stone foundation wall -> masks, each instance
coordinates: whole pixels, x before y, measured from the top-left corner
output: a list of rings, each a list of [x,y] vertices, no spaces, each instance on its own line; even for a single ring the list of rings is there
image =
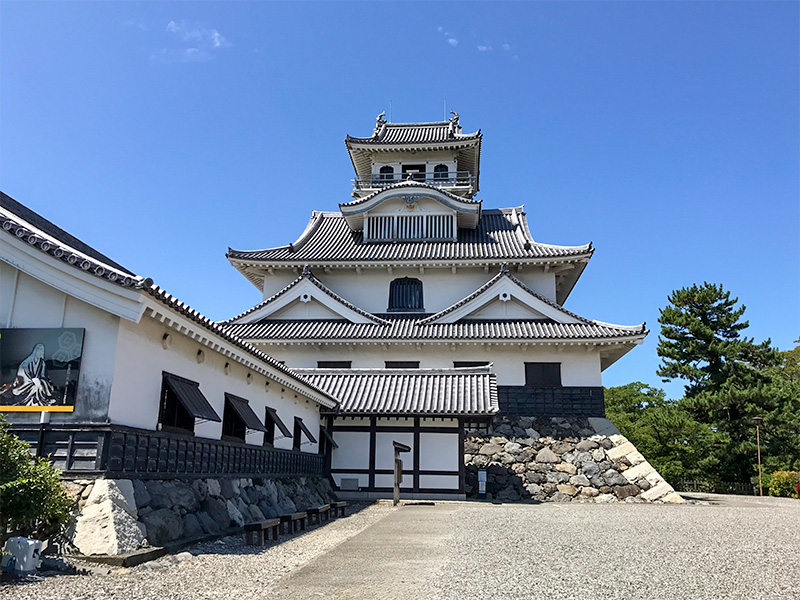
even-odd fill
[[[539,418],[516,416],[498,416],[485,435],[470,434],[465,438],[466,496],[478,497],[478,470],[487,470],[486,492],[489,499],[508,502],[526,500],[565,502],[680,502],[684,501],[623,435],[606,418]]]
[[[180,480],[148,480],[106,479],[65,481],[64,485],[69,495],[76,500],[77,515],[67,534],[73,552],[85,555],[111,555],[124,554],[149,546],[160,546],[209,534],[218,534],[238,526],[329,503],[337,500],[328,479],[323,477],[283,477],[279,478],[240,478]]]

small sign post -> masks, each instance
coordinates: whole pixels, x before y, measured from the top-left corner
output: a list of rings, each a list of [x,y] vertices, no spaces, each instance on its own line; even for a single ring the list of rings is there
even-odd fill
[[[393,440],[394,454],[394,486],[393,505],[396,506],[399,504],[400,496],[400,485],[402,482],[402,474],[403,464],[399,454],[406,452],[410,452],[411,448],[404,444],[394,441]]]

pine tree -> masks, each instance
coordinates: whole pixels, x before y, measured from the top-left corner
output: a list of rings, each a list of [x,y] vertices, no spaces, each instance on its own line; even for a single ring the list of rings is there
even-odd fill
[[[701,286],[694,285],[674,291],[668,298],[670,305],[661,310],[659,319],[662,329],[657,351],[662,360],[657,373],[666,381],[676,378],[686,379],[687,383],[685,394],[688,399],[704,392],[718,392],[725,386],[747,387],[763,380],[761,370],[778,362],[778,353],[770,347],[770,339],[760,344],[755,344],[752,338],[742,338],[740,333],[749,326],[749,321],[740,321],[745,311],[746,306],[736,307],[739,298],[733,298],[720,285],[705,283]]]

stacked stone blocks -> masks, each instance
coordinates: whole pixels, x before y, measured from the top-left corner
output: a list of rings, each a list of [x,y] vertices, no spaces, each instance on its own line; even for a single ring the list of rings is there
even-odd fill
[[[538,418],[506,415],[497,418],[486,434],[472,434],[465,439],[466,493],[469,498],[478,496],[478,470],[485,469],[487,473],[487,494],[490,499],[507,502],[526,500],[565,502],[680,502],[684,501],[634,446],[606,418]]]

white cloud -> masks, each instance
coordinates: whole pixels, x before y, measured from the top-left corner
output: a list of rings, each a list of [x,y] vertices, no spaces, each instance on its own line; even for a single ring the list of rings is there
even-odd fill
[[[440,27],[437,27],[437,31],[441,33],[442,31],[443,33],[444,29],[442,26],[438,26]]]
[[[181,42],[190,42],[200,47],[207,47],[214,48],[229,47],[231,44],[219,33],[217,29],[210,29],[192,24],[184,20],[179,22],[173,20],[168,23],[166,27],[166,31],[175,35]]]
[[[454,38],[449,38],[447,41],[450,45],[454,47],[458,45],[458,40]]]
[[[231,43],[216,29],[193,24],[185,20],[177,21],[172,20],[166,26],[166,32],[177,41],[174,47],[163,48],[155,50],[150,57],[151,61],[167,64],[175,63],[206,62],[214,59],[221,48],[231,47]]]
[[[493,49],[491,46],[487,45],[478,45],[477,48],[480,52],[492,51]]]
[[[509,51],[510,49],[510,45],[508,44],[503,44],[502,46],[502,50],[505,51]]]

